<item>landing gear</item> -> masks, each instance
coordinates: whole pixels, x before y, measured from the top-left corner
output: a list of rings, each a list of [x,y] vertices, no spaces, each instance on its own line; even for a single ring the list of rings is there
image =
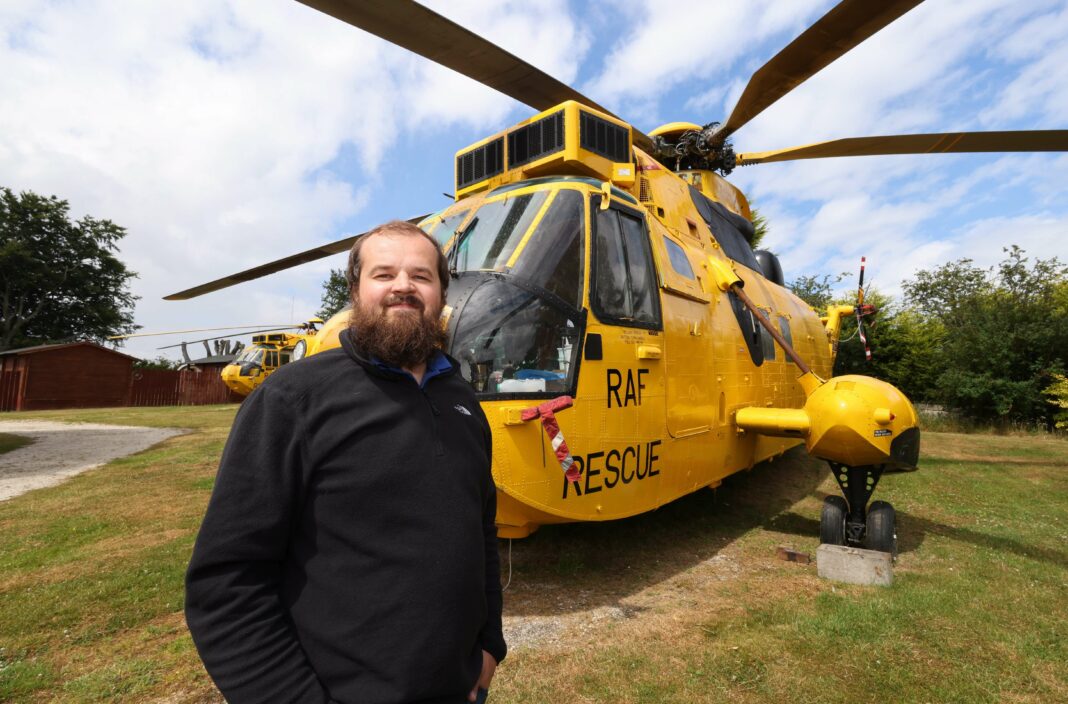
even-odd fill
[[[821,512],[820,523],[820,544],[845,545],[846,523],[848,508],[846,500],[839,496],[829,496],[825,498]]]
[[[897,553],[896,519],[895,512],[891,504],[883,501],[875,501],[869,506],[866,522],[865,544],[868,549],[888,553],[895,557]]]
[[[889,553],[896,556],[897,550],[895,510],[888,502],[874,501],[868,508],[868,502],[884,470],[885,465],[849,466],[831,462],[832,471],[845,497],[830,496],[825,499],[821,512],[820,529],[821,544],[848,545]]]

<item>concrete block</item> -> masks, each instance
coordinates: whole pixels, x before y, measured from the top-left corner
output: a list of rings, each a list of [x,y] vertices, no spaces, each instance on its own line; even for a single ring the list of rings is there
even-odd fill
[[[891,586],[893,579],[892,556],[888,553],[844,546],[821,544],[817,550],[817,571],[819,576],[827,579],[854,584],[884,586]]]

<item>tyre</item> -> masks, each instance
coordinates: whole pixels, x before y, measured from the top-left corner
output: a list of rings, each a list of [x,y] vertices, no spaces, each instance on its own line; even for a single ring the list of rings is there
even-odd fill
[[[896,514],[891,504],[883,501],[875,501],[870,504],[867,515],[865,542],[866,549],[889,553],[893,556],[897,556]]]
[[[844,498],[840,496],[827,496],[824,501],[821,512],[820,523],[820,544],[845,545],[845,535],[846,519],[848,512],[848,507]]]

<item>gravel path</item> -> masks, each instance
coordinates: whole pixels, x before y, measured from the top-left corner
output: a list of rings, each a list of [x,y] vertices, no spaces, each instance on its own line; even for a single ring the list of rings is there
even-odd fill
[[[31,490],[59,484],[69,477],[123,456],[139,452],[168,438],[188,431],[175,428],[152,428],[85,423],[73,424],[45,421],[0,421],[0,432],[30,437],[34,439],[34,443],[4,454],[0,455],[0,502]]]

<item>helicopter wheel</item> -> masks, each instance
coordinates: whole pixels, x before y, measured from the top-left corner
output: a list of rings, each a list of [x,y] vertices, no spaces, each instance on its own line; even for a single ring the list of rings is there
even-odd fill
[[[875,501],[869,506],[866,522],[865,547],[871,550],[889,553],[896,558],[897,553],[896,514],[891,504],[883,501]]]
[[[824,501],[821,512],[820,523],[820,544],[844,545],[846,541],[846,520],[848,509],[845,499],[840,496],[827,496]]]

